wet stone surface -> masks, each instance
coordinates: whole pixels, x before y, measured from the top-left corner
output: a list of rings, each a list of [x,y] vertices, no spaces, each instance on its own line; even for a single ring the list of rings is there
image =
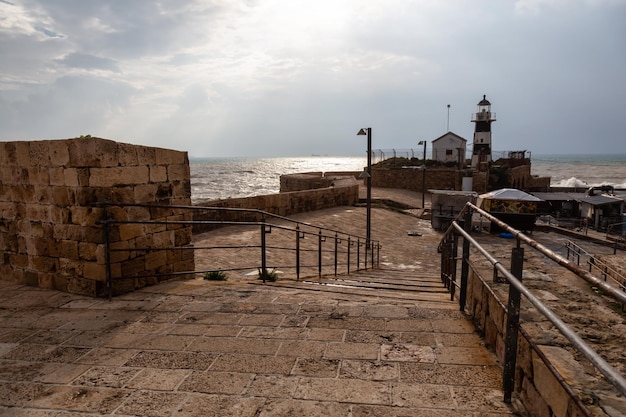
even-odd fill
[[[394,417],[511,416],[515,413],[502,403],[501,378],[495,358],[481,343],[472,326],[439,283],[437,246],[439,234],[431,229],[428,221],[376,207],[372,211],[373,234],[384,245],[384,266],[362,278],[378,282],[390,279],[412,281],[423,289],[409,293],[388,289],[351,291],[291,282],[262,285],[254,277],[231,274],[226,282],[216,283],[203,280],[170,281],[106,301],[30,288],[0,280],[0,376],[0,416],[56,417],[119,416],[207,417],[330,416],[353,417],[384,416]],[[366,210],[361,207],[342,207],[300,215],[302,220],[359,234],[363,231]],[[248,239],[250,235],[227,228],[196,237],[196,242],[219,240],[223,245]],[[233,253],[219,253],[198,259],[198,264],[228,262]],[[407,230],[418,230],[422,236],[407,236]],[[402,193],[404,199],[412,197],[409,191]]]

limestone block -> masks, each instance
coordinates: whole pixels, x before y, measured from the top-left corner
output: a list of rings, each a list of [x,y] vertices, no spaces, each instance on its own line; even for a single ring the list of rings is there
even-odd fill
[[[87,279],[75,276],[69,276],[66,278],[67,282],[67,291],[71,293],[87,296],[94,297],[97,295],[96,286],[96,281],[91,279]]]
[[[58,242],[59,247],[60,257],[65,258],[77,260],[78,258],[78,242],[73,240],[62,240]]]
[[[39,274],[35,271],[30,270],[26,270],[24,274],[24,284],[30,286],[37,286],[38,284],[39,278]]]
[[[61,167],[50,167],[49,170],[49,182],[51,186],[65,186],[65,168]]]
[[[137,149],[138,165],[144,165],[149,166],[156,165],[156,148],[142,146],[138,146]]]
[[[40,288],[49,289],[56,289],[55,282],[55,274],[53,273],[39,273],[38,276],[38,282],[37,286]]]
[[[68,165],[70,161],[68,142],[64,140],[57,140],[53,141],[49,141],[49,153],[50,165],[53,167],[64,167]]]
[[[26,211],[24,218],[26,220],[30,220],[34,222],[49,222],[51,217],[50,212],[51,207],[52,206],[48,205],[30,203],[25,205]]]
[[[20,167],[13,167],[11,171],[11,175],[10,182],[13,185],[30,185],[29,171],[27,167],[22,166]]]
[[[151,215],[151,209],[144,207],[127,207],[126,210],[127,215],[126,218],[130,220],[137,221],[149,220],[153,219]]]
[[[29,260],[29,264],[28,269],[39,272],[54,272],[57,268],[57,258],[53,258],[44,256],[28,256]]]
[[[155,161],[157,165],[174,165],[178,164],[183,165],[188,165],[187,152],[183,152],[169,149],[159,148],[155,148]]]
[[[29,176],[30,184],[35,185],[49,185],[50,183],[49,168],[40,166],[33,166],[28,168],[29,172]]]
[[[78,187],[79,185],[79,169],[75,168],[67,168],[63,170],[63,174],[64,180],[63,178],[64,185],[68,186],[69,187]]]
[[[150,175],[150,182],[163,182],[167,181],[167,170],[166,166],[151,166],[149,167]]]
[[[74,195],[74,204],[82,206],[88,206],[92,205],[96,203],[108,201],[114,201],[112,197],[114,191],[118,191],[118,189],[112,190],[108,188],[104,187],[80,187],[78,188],[71,189]]]
[[[102,264],[98,264],[94,262],[86,262],[83,269],[85,278],[90,279],[97,281],[106,281],[106,267]]]
[[[73,203],[72,198],[74,193],[69,192],[68,188],[63,186],[51,186],[49,192],[50,190],[50,194],[49,200],[50,204],[56,207],[66,207]]]
[[[30,158],[30,149],[29,142],[17,141],[19,142],[14,142],[15,145],[12,164],[14,166],[24,167],[32,165]]]
[[[78,242],[78,249],[79,259],[83,260],[92,261],[97,261],[97,257],[98,249],[99,245],[95,243],[83,242]]]
[[[2,142],[4,143],[0,143],[0,166],[3,167],[8,167],[11,163],[11,158],[9,157],[9,153],[15,151],[14,143],[10,142]]]
[[[117,143],[113,141],[97,138],[78,138],[68,140],[68,145],[70,156],[69,167],[114,167],[119,165],[118,160],[118,150]]]
[[[33,256],[49,256],[49,244],[48,240],[42,237],[35,237],[29,236],[24,238],[26,246],[26,253]]]
[[[186,180],[190,178],[190,168],[188,164],[173,164],[167,166],[167,173],[169,182],[177,181],[181,181]]]
[[[123,185],[130,185],[147,184],[149,181],[149,171],[147,166],[133,166],[129,167],[92,168],[90,170],[89,187],[113,187]]]
[[[139,165],[138,161],[138,157],[137,150],[140,146],[130,144],[122,143],[118,143],[118,164],[121,166],[134,166]]]
[[[30,166],[34,166],[47,167],[50,165],[49,153],[50,155],[49,145],[49,141],[33,141],[29,142],[28,141],[29,147]]]
[[[153,251],[146,254],[145,259],[145,270],[154,270],[166,264],[166,259],[163,255],[163,251]]]
[[[142,257],[126,261],[121,263],[121,270],[122,276],[127,277],[144,272],[145,270],[145,259]]]
[[[8,166],[9,165],[0,165],[0,184],[11,184],[12,182],[12,178],[13,168]]]
[[[71,223],[83,226],[92,226],[96,225],[102,218],[101,210],[97,210],[92,207],[76,206],[72,206],[69,211]]]
[[[152,235],[153,242],[155,247],[160,248],[170,247],[174,245],[175,239],[175,231],[163,231],[165,232],[156,233]]]
[[[133,203],[134,193],[134,187],[131,185],[123,187],[117,187],[113,189],[108,189],[108,196],[100,201],[110,201],[116,203]]]
[[[566,417],[570,398],[556,378],[539,357],[533,352],[533,363],[534,383],[538,391],[552,410],[554,417]],[[541,346],[539,347],[566,382],[571,385],[584,379],[585,372],[580,363],[575,360],[571,353],[561,347],[553,346]]]
[[[158,189],[158,185],[154,184],[142,184],[134,186],[134,202],[139,203],[151,203],[155,201],[156,194]]]
[[[537,391],[531,380],[527,379],[524,379],[520,394],[520,398],[528,414],[534,417],[552,417],[550,410],[544,399]]]
[[[135,238],[144,234],[144,230],[143,225],[139,224],[119,224],[119,230],[120,240],[124,241],[125,240],[129,240]]]

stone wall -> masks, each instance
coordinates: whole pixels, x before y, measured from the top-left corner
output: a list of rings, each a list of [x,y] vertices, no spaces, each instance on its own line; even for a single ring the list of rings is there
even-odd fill
[[[425,171],[425,190],[433,189],[448,190],[461,190],[461,178],[458,169],[442,168],[429,168],[424,170],[417,168],[374,168],[372,171],[372,187],[379,187],[403,189],[420,192],[423,190],[423,176]]]
[[[517,188],[530,191],[548,191],[550,183],[550,177],[542,177],[532,176],[530,172],[531,166],[527,164],[510,168],[505,165],[491,168],[486,165],[480,170],[471,171],[472,178],[472,190],[480,194],[499,188]],[[424,171],[418,167],[402,168],[383,168],[374,166],[372,170],[372,186],[377,187],[397,188],[420,192],[422,191],[422,175]],[[455,168],[429,167],[425,170],[426,182],[425,189],[454,190],[460,191],[462,187],[462,177],[468,174],[467,170],[459,170]]]
[[[321,172],[310,172],[306,173],[303,173],[280,175],[280,193],[325,188],[333,186],[335,183],[351,177],[356,179],[362,172],[329,172],[325,173]]]
[[[190,205],[190,179],[188,157],[184,152],[126,144],[92,137],[62,140],[0,142],[0,248],[4,254],[0,262],[0,278],[18,283],[98,297],[107,292],[103,227],[99,222],[103,217],[103,210],[95,204],[107,201],[115,203],[145,203],[171,205]],[[188,244],[191,240],[191,228],[179,225],[157,225],[126,224],[111,226],[110,242],[113,249],[127,249],[147,246],[161,248]],[[181,255],[180,251],[152,252],[139,250],[134,252],[118,252],[112,259],[112,277],[193,270],[193,254]],[[110,217],[117,220],[181,220],[186,217],[179,210],[167,209],[152,211],[138,207],[111,207],[108,211]],[[124,292],[151,283],[149,278],[114,281],[113,291]]]
[[[263,211],[282,216],[289,216],[300,213],[340,206],[351,206],[357,204],[359,199],[359,185],[356,179],[348,176],[334,181],[332,186],[318,189],[306,189],[302,191],[283,192],[275,194],[212,201],[200,204],[197,206],[212,207],[238,208]],[[199,221],[217,220],[226,221],[260,221],[260,216],[250,215],[250,213],[217,213],[213,211],[195,211],[194,220]],[[194,233],[199,233],[214,229],[215,225],[194,225]]]
[[[514,391],[531,417],[578,417],[586,415],[581,409],[581,405],[571,397],[559,379],[567,381],[568,376],[574,375],[572,371],[577,364],[570,352],[560,346],[538,346],[524,329],[523,325],[518,334],[518,344]],[[507,317],[506,308],[480,275],[470,268],[467,290],[467,304],[466,309],[481,334],[486,344],[494,350],[500,362],[504,363],[505,338]],[[556,376],[552,369],[566,370],[563,375]],[[601,413],[593,415],[601,416],[606,414]]]

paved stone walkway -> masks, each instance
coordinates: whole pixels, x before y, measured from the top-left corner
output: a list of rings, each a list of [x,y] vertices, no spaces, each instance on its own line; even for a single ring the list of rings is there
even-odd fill
[[[374,238],[382,237],[383,248],[401,248],[417,259],[410,265],[397,254],[390,254],[380,269],[352,275],[348,280],[281,281],[267,286],[254,281],[211,282],[200,280],[169,282],[117,297],[112,302],[0,282],[0,415],[37,417],[134,416],[251,416],[293,416],[490,417],[515,415],[502,401],[501,370],[493,354],[484,347],[472,325],[440,287],[434,257],[437,236],[423,224],[424,240],[406,235],[407,227],[416,227],[416,218],[375,209]],[[330,220],[349,215],[344,210],[326,212]],[[382,229],[397,225],[399,231],[385,235]]]

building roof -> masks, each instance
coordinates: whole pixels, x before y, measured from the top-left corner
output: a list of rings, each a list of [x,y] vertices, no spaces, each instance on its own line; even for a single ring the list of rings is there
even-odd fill
[[[532,192],[531,194],[543,200],[548,201],[572,201],[577,200],[584,197],[587,193],[579,193],[557,192]]]
[[[595,206],[611,204],[623,202],[625,200],[619,197],[610,195],[603,194],[601,195],[587,196],[575,199],[577,201]]]
[[[437,138],[431,141],[431,143],[433,143],[443,139],[447,138],[451,136],[461,140],[461,141],[466,142],[467,142],[467,140],[460,136],[450,131],[448,131],[448,132]]]
[[[491,105],[491,103],[486,99],[486,95],[483,95],[483,99],[477,104],[480,106]]]

